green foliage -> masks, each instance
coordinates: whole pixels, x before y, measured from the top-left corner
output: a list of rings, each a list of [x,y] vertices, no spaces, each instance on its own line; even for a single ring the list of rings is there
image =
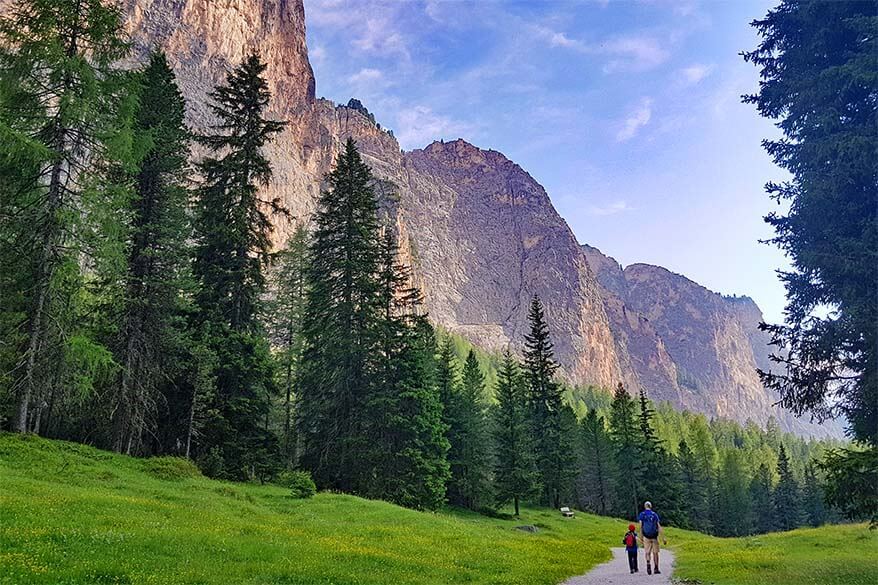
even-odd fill
[[[736,450],[729,450],[724,454],[718,474],[716,489],[716,498],[713,508],[713,532],[719,536],[741,536],[750,534],[752,527],[751,518],[751,502],[749,496],[749,484],[741,454]]]
[[[783,445],[781,445],[778,455],[777,473],[780,478],[773,496],[775,517],[774,524],[779,530],[790,530],[802,525],[801,491],[798,483],[792,473],[787,455]]]
[[[291,490],[292,497],[297,499],[313,497],[317,492],[316,486],[309,472],[302,470],[285,470],[279,473],[273,483]]]
[[[539,479],[533,449],[533,441],[527,416],[529,412],[526,384],[519,367],[508,350],[504,354],[499,372],[495,393],[497,404],[493,412],[492,436],[495,450],[494,457],[494,491],[497,502],[500,506],[513,502],[515,516],[519,516],[521,500],[529,498],[539,493]]]
[[[557,508],[572,494],[572,483],[575,476],[576,455],[574,449],[575,431],[575,417],[569,407],[562,402],[562,387],[554,378],[558,365],[554,359],[553,348],[542,305],[538,297],[534,296],[531,303],[528,316],[531,331],[525,336],[524,369],[528,392],[529,419],[539,474],[539,479],[543,492],[542,502]]]
[[[843,414],[850,425],[851,436],[869,446],[878,445],[878,306],[875,300],[878,277],[878,206],[874,205],[878,177],[878,135],[875,131],[878,102],[874,99],[878,75],[875,56],[878,51],[878,10],[873,2],[785,1],[753,24],[762,39],[755,50],[743,53],[744,59],[760,68],[760,90],[743,100],[754,105],[762,116],[777,120],[784,137],[762,143],[777,164],[792,174],[791,181],[766,184],[767,193],[789,211],[766,216],[776,235],[771,241],[789,256],[793,268],[781,275],[787,292],[786,325],[762,325],[780,350],[773,358],[780,370],[760,373],[766,385],[780,393],[782,404],[796,412],[810,412],[822,417]],[[832,491],[849,495],[848,501],[864,501],[874,497],[874,483],[853,477],[858,465],[847,465],[843,458],[832,458],[842,468],[828,479],[843,478],[849,483],[830,487]],[[868,491],[858,496],[851,491],[852,484]],[[859,510],[845,506],[856,515]]]
[[[617,516],[628,518],[636,518],[643,500],[642,480],[644,471],[640,450],[640,439],[636,419],[636,405],[622,384],[619,383],[613,397],[609,425],[609,431],[614,450],[617,474],[614,481],[615,505],[614,511]]]
[[[757,471],[753,477],[750,484],[750,502],[753,510],[754,526],[756,532],[761,533],[771,532],[775,526],[776,515],[774,505],[772,479],[771,473],[767,465],[763,464]]]
[[[873,446],[865,449],[837,449],[829,451],[819,467],[827,476],[826,500],[840,510],[849,518],[861,519],[870,517],[872,527],[878,527],[878,494],[874,488],[878,483],[878,448]]]
[[[598,415],[596,410],[590,410],[580,424],[581,457],[580,466],[580,473],[577,479],[577,498],[580,506],[584,509],[602,515],[609,515],[615,507],[614,479],[618,476],[613,455],[613,446],[603,417]]]

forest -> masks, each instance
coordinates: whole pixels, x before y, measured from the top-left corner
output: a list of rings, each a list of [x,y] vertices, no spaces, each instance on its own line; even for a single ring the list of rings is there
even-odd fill
[[[270,96],[260,55],[250,54],[206,97],[215,121],[209,133],[194,135],[185,124],[186,106],[166,57],[158,51],[138,70],[116,67],[129,51],[118,8],[100,0],[83,0],[71,11],[64,2],[21,0],[0,21],[0,361],[0,429],[76,441],[135,456],[172,455],[192,459],[207,476],[238,481],[283,482],[306,472],[318,487],[430,510],[450,505],[493,515],[524,503],[555,507],[573,505],[598,514],[632,518],[648,498],[667,524],[729,537],[868,516],[868,509],[842,510],[827,502],[826,477],[834,473],[824,456],[842,446],[782,434],[772,422],[765,429],[671,409],[625,388],[582,390],[568,387],[559,373],[541,300],[533,296],[522,355],[485,356],[452,335],[434,330],[408,266],[402,265],[387,198],[351,140],[342,146],[310,222],[301,223],[280,251],[272,247],[272,221],[289,213],[281,201],[263,199],[263,188],[274,179],[264,149],[285,125],[265,115]]]

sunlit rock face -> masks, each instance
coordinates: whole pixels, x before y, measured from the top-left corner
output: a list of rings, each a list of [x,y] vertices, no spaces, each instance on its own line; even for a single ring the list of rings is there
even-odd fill
[[[122,4],[134,50],[128,66],[144,61],[151,50],[160,46],[168,55],[188,104],[188,120],[195,132],[207,131],[211,122],[207,93],[249,52],[257,50],[268,66],[265,74],[272,92],[269,115],[288,124],[268,150],[275,174],[263,197],[278,198],[291,211],[291,218],[277,218],[273,240],[281,246],[296,222],[306,221],[314,209],[324,178],[346,138],[353,137],[379,180],[382,209],[399,234],[403,259],[412,264],[434,321],[488,349],[521,349],[530,299],[537,293],[543,301],[563,374],[569,381],[611,387],[621,379],[632,389],[645,387],[651,396],[712,414],[762,421],[777,410],[755,376],[754,366],[764,364],[763,340],[753,328],[759,309],[742,301],[728,301],[687,280],[656,267],[634,266],[625,269],[593,249],[582,250],[564,220],[557,214],[545,190],[520,167],[496,151],[480,149],[464,141],[435,142],[418,151],[402,152],[397,141],[358,107],[345,107],[317,97],[305,40],[305,12],[301,0],[124,0]],[[779,415],[785,428],[802,430],[790,417]],[[0,9],[9,5],[9,0],[0,0]]]

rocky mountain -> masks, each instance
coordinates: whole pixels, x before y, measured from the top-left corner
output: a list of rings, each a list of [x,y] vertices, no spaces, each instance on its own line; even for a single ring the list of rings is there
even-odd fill
[[[273,95],[269,114],[289,124],[268,151],[275,173],[269,196],[279,196],[297,221],[305,221],[313,210],[323,179],[343,141],[352,136],[378,178],[384,206],[400,234],[401,250],[414,269],[433,320],[490,350],[521,346],[529,301],[535,292],[542,298],[565,377],[574,382],[610,388],[623,379],[631,387],[645,386],[653,397],[713,414],[764,421],[776,409],[754,377],[756,334],[751,330],[759,309],[728,301],[664,270],[640,265],[623,270],[615,262],[591,249],[582,250],[565,221],[558,215],[544,189],[527,172],[498,152],[478,148],[462,140],[433,143],[423,149],[403,153],[393,136],[381,129],[358,102],[347,108],[317,97],[305,40],[305,11],[301,0],[122,0],[134,48],[132,62],[142,62],[153,47],[162,47],[167,53],[189,105],[188,118],[195,131],[204,129],[212,122],[206,105],[207,91],[250,51],[256,49],[268,64],[267,79]],[[274,236],[279,245],[292,230],[286,220],[278,222]]]
[[[768,335],[757,328],[764,316],[750,297],[729,297],[713,292],[685,277],[658,266],[635,264],[623,268],[619,263],[596,248],[584,244],[583,250],[601,286],[605,306],[619,353],[628,355],[635,384],[646,389],[651,396],[694,410],[741,421],[751,419],[764,426],[770,416],[776,417],[784,428],[805,434],[838,436],[840,430],[837,425],[814,425],[774,406],[778,397],[764,388],[755,370],[776,368],[769,359],[771,351]]]

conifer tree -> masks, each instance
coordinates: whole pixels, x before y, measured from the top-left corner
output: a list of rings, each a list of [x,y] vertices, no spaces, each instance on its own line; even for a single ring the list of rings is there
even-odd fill
[[[639,394],[639,423],[641,438],[639,446],[642,469],[643,496],[661,505],[663,520],[668,524],[679,524],[685,520],[685,514],[681,509],[680,493],[682,489],[679,466],[676,458],[665,450],[655,431],[653,420],[655,412],[646,396],[642,389]]]
[[[611,440],[606,428],[604,418],[598,415],[597,411],[591,408],[581,423],[580,434],[582,459],[580,467],[581,471],[577,480],[577,489],[579,505],[584,509],[602,515],[609,515],[614,508],[612,483],[615,473],[613,453]]]
[[[286,467],[293,468],[296,458],[296,440],[293,425],[293,415],[294,389],[296,376],[301,359],[303,339],[302,332],[306,294],[308,233],[305,225],[300,223],[296,227],[285,248],[276,255],[272,284],[273,298],[266,307],[266,319],[269,324],[271,337],[279,373],[282,392],[281,448]]]
[[[443,405],[443,422],[453,435],[453,424],[457,408],[456,402],[460,391],[460,380],[458,360],[455,354],[451,337],[446,337],[440,344],[437,358],[436,381],[440,394],[440,399]]]
[[[495,393],[497,402],[493,424],[493,440],[495,447],[494,470],[495,496],[498,506],[513,502],[515,515],[519,515],[520,502],[539,493],[538,477],[528,419],[527,387],[517,364],[508,349],[504,353],[498,375]]]
[[[309,266],[303,332],[304,349],[299,373],[296,420],[302,445],[301,464],[312,472],[318,487],[357,492],[366,473],[358,454],[367,447],[364,423],[365,406],[371,386],[371,358],[379,349],[376,324],[380,316],[378,272],[380,252],[376,201],[371,171],[361,158],[353,140],[348,140],[338,157],[333,171],[327,175],[328,189],[321,194],[313,220],[314,226],[309,252]]]
[[[470,350],[464,364],[462,382],[455,403],[454,431],[449,460],[451,467],[451,479],[448,486],[449,502],[475,510],[479,510],[491,505],[493,499],[491,494],[490,477],[491,462],[490,441],[484,404],[485,396],[484,377],[473,350]]]
[[[817,475],[813,465],[809,463],[805,468],[805,473],[803,481],[802,499],[805,516],[805,522],[812,527],[816,527],[820,526],[826,522],[828,515],[825,502],[825,495],[821,480]]]
[[[680,478],[682,486],[682,506],[684,513],[684,521],[680,526],[704,532],[710,532],[710,492],[711,486],[710,477],[710,470],[701,462],[685,440],[681,440],[678,449],[678,458],[680,470]]]
[[[767,465],[763,464],[759,468],[752,479],[750,484],[749,493],[750,502],[753,511],[754,529],[756,533],[766,533],[771,532],[774,528],[775,514],[772,493],[772,480],[771,473]]]
[[[378,295],[381,311],[377,324],[380,351],[373,356],[373,385],[364,404],[367,415],[364,426],[368,441],[363,454],[368,463],[361,490],[367,495],[388,500],[410,508],[436,509],[444,502],[449,471],[446,455],[448,446],[442,421],[442,409],[434,372],[435,337],[426,317],[420,313],[421,295],[418,289],[411,286],[410,270],[398,262],[398,248],[392,231],[386,227],[379,251]]]
[[[17,406],[12,427],[18,432],[39,431],[42,413],[55,399],[54,392],[75,386],[81,392],[93,389],[94,372],[113,364],[109,351],[90,331],[82,331],[75,310],[82,288],[81,255],[88,251],[94,263],[100,263],[107,246],[121,248],[117,237],[93,237],[96,222],[116,220],[127,199],[127,190],[114,188],[107,169],[129,156],[126,150],[128,131],[124,76],[110,67],[127,53],[118,7],[102,0],[18,0],[4,10],[0,23],[0,163],[4,168],[3,227],[6,270],[11,269],[20,276],[4,279],[3,301],[12,300],[12,307],[4,306],[2,323],[18,346],[7,360],[15,363],[9,377],[15,391]],[[79,365],[84,375],[63,379],[65,369]],[[4,290],[7,284],[26,289]]]
[[[716,494],[716,501],[713,508],[714,516],[713,521],[714,533],[719,536],[743,536],[749,534],[752,528],[751,511],[749,496],[749,482],[741,453],[736,448],[726,451],[722,461],[717,480]]]
[[[779,479],[774,494],[774,505],[775,517],[774,524],[777,529],[783,531],[792,530],[802,524],[801,492],[798,483],[792,473],[785,447],[781,445],[778,454],[777,472]]]
[[[180,365],[174,360],[182,349],[181,292],[188,284],[186,246],[190,231],[187,214],[188,196],[186,185],[190,135],[184,121],[185,104],[164,54],[158,51],[151,55],[149,64],[139,76],[138,106],[134,120],[134,137],[143,149],[133,178],[134,186],[124,306],[117,351],[121,372],[113,403],[113,448],[130,454],[139,450],[144,433],[156,433],[157,403],[163,386],[176,376]]]
[[[616,513],[623,517],[633,518],[637,516],[642,493],[643,464],[641,459],[640,444],[641,438],[636,419],[636,404],[620,382],[615,391],[611,408],[609,432],[613,442],[617,472],[614,483],[614,490],[616,497]]]
[[[534,294],[529,311],[530,332],[525,337],[525,373],[528,384],[531,429],[543,493],[543,502],[556,508],[560,507],[562,499],[569,494],[575,471],[575,454],[572,434],[565,432],[564,417],[561,386],[554,378],[558,365],[554,359],[553,348],[542,305],[538,297]]]
[[[204,180],[198,191],[194,272],[200,284],[196,300],[207,341],[216,356],[216,389],[210,409],[214,416],[202,431],[198,449],[202,457],[212,450],[222,457],[225,476],[240,478],[261,474],[270,464],[276,443],[266,424],[271,396],[276,390],[272,362],[263,328],[258,319],[260,300],[266,285],[264,270],[269,260],[271,223],[269,212],[282,213],[283,209],[278,200],[267,201],[260,198],[260,188],[269,185],[272,167],[263,152],[265,146],[283,127],[283,123],[266,119],[264,115],[270,99],[267,83],[263,77],[266,66],[255,53],[227,75],[226,83],[215,88],[210,94],[210,108],[217,120],[211,133],[197,138],[211,153],[198,164]]]

